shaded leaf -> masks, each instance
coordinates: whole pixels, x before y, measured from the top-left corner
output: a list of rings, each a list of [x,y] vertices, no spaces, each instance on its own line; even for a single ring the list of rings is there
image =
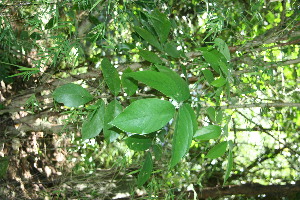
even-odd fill
[[[138,175],[138,177],[137,184],[139,188],[141,186],[150,178],[153,167],[153,163],[151,154],[152,153],[148,152],[146,153],[146,157],[142,167]]]
[[[220,58],[216,57],[218,56],[213,53],[208,51],[203,51],[202,54],[204,58],[217,73],[220,73],[219,66],[219,62]]]
[[[214,42],[215,42],[215,46],[216,45],[219,52],[222,53],[227,60],[228,61],[230,61],[231,57],[230,59],[230,51],[227,44],[222,39],[218,38],[216,38]]]
[[[232,172],[233,164],[233,160],[232,151],[229,151],[227,159],[227,165],[225,174],[224,179],[223,186],[229,177],[230,175],[231,170]]]
[[[106,58],[104,58],[101,63],[101,67],[103,74],[104,79],[108,87],[113,95],[116,96],[119,94],[120,90],[120,86],[121,82],[119,77],[117,69],[113,67],[113,66],[110,61]]]
[[[206,158],[210,158],[213,159],[223,156],[226,150],[228,143],[227,141],[224,141],[216,145],[207,153]]]
[[[173,137],[172,148],[172,155],[170,165],[170,167],[174,167],[185,155],[189,149],[190,146],[192,141],[193,131],[193,123],[191,117],[191,115],[189,111],[188,104],[183,104],[179,109],[178,114],[175,121],[175,128]]]
[[[197,130],[194,136],[194,138],[201,140],[205,140],[214,139],[218,138],[221,134],[221,127],[216,125],[209,125],[207,126],[200,128],[202,129]]]
[[[156,9],[151,13],[150,17],[149,17],[156,32],[160,39],[161,43],[165,43],[168,38],[169,33],[171,29],[171,24],[169,20],[165,14],[160,12],[160,11]]]
[[[202,70],[202,72],[205,78],[208,82],[209,83],[213,82],[214,81],[214,77],[212,72],[210,70],[204,69],[206,70]]]
[[[153,132],[158,130],[164,126],[170,121],[174,114],[175,110],[174,106],[170,102],[158,99],[143,99],[135,101],[130,105],[111,122],[109,123],[126,132],[137,133],[145,134]]]
[[[133,71],[129,68],[128,68],[124,71],[123,72],[123,76],[122,74],[121,80],[123,87],[124,91],[128,94],[127,95],[131,96],[136,93],[136,91],[138,88],[138,81],[129,76],[128,77],[128,73],[132,72]]]
[[[175,58],[178,58],[180,56],[181,52],[177,50],[177,48],[175,44],[176,43],[169,42],[167,43],[166,43],[164,47],[164,51],[169,55]]]
[[[162,61],[155,53],[145,50],[140,50],[139,52],[139,56],[140,55],[146,60],[153,63],[157,64],[161,64],[162,62]]]
[[[208,109],[206,110],[209,117],[211,121],[215,121],[216,115],[215,108],[213,107],[208,107],[210,108],[206,108]]]
[[[107,124],[122,112],[122,107],[120,103],[116,100],[112,100],[107,106],[105,110],[104,121],[104,126],[103,131],[105,140],[109,143],[115,141],[119,136],[118,130],[114,130],[116,129],[112,126],[113,125]]]
[[[4,178],[6,175],[9,164],[9,159],[6,157],[0,157],[0,178]]]
[[[125,139],[125,142],[128,147],[132,150],[137,151],[143,151],[148,149],[152,144],[152,139],[147,137],[143,135],[133,135]]]
[[[155,144],[155,145],[152,146],[152,147],[154,154],[156,160],[160,160],[162,156],[162,146],[160,145]]]
[[[161,46],[157,39],[152,34],[146,30],[137,26],[135,26],[134,29],[140,36],[150,44],[159,49],[161,49]]]
[[[78,107],[87,103],[93,99],[93,96],[85,89],[79,85],[74,84],[72,83],[68,83],[70,84],[66,84],[55,89],[53,93],[53,97],[57,102],[62,103],[66,106],[71,107]]]
[[[99,134],[103,128],[104,122],[105,105],[102,99],[101,99],[97,101],[98,105],[98,108],[91,112],[90,113],[87,118],[83,123],[82,128],[82,139],[89,139],[99,135]]]

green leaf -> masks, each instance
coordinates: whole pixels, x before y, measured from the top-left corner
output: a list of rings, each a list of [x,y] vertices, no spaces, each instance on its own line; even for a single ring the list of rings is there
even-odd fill
[[[216,115],[215,108],[213,107],[208,107],[210,108],[206,108],[208,109],[206,110],[209,117],[211,121],[215,121]]]
[[[215,46],[216,45],[219,52],[222,53],[227,60],[228,61],[230,61],[231,57],[230,59],[230,51],[227,44],[222,39],[218,38],[216,38],[214,42],[215,42]]]
[[[134,29],[140,36],[150,44],[159,49],[161,49],[161,46],[157,39],[152,34],[146,30],[142,28],[135,26]]]
[[[202,72],[205,78],[208,82],[209,83],[213,82],[214,81],[214,77],[212,72],[210,70],[206,69],[204,70],[202,70]]]
[[[57,102],[62,103],[66,106],[71,107],[79,107],[79,106],[89,102],[93,99],[93,96],[85,89],[79,85],[74,84],[72,83],[68,83],[70,84],[66,84],[55,89],[55,90],[53,93],[53,97]]]
[[[166,43],[164,47],[164,51],[169,55],[175,58],[178,58],[180,55],[180,51],[178,51],[176,46],[173,42],[170,42]]]
[[[169,33],[171,29],[171,24],[169,20],[165,14],[160,12],[156,9],[151,13],[150,17],[149,17],[156,32],[160,39],[161,43],[165,43],[168,38]]]
[[[214,159],[220,157],[225,153],[228,143],[227,141],[224,141],[216,145],[211,149],[210,150],[205,157],[208,158]]]
[[[155,144],[155,145],[152,146],[152,147],[154,154],[156,160],[161,160],[162,154],[162,146],[160,145]]]
[[[164,126],[170,121],[174,114],[175,110],[174,106],[168,101],[152,98],[154,99],[143,99],[135,101],[130,105],[111,122],[109,123],[126,132],[137,133],[145,134],[153,132],[158,130]]]
[[[152,144],[152,139],[147,137],[143,135],[133,135],[125,139],[125,142],[129,149],[136,151],[143,151],[149,149],[149,148]]]
[[[220,124],[221,123],[223,118],[223,114],[222,110],[219,110],[217,113],[216,118],[216,122]]]
[[[128,94],[127,95],[131,96],[136,93],[136,91],[138,88],[138,81],[128,76],[128,73],[130,73],[133,71],[129,68],[127,68],[127,69],[123,71],[123,76],[122,74],[121,80],[123,87],[124,91]]]
[[[205,140],[214,139],[218,138],[221,134],[221,127],[216,125],[210,125],[208,126],[200,128],[202,129],[197,130],[194,136],[194,138],[201,140]]]
[[[0,157],[0,178],[4,178],[6,175],[9,164],[9,159],[6,157]]]
[[[207,51],[203,51],[202,54],[204,58],[211,66],[217,73],[220,73],[219,66],[219,62],[220,58],[215,55],[214,53]]]
[[[138,71],[140,72],[135,72],[128,74],[131,77],[137,80],[142,82],[147,85],[161,92],[167,96],[179,102],[187,100],[190,96],[189,89],[187,84],[179,75],[172,71],[170,72],[166,72],[144,71]]]
[[[139,52],[139,56],[140,55],[146,60],[153,63],[157,64],[161,64],[162,62],[162,61],[155,53],[145,50],[140,50]]]
[[[229,151],[229,153],[227,159],[228,161],[227,162],[226,173],[225,173],[223,185],[225,184],[225,183],[228,179],[230,175],[231,170],[232,172],[233,164],[233,160],[232,151]]]
[[[185,106],[188,111],[189,111],[193,127],[193,134],[189,136],[193,136],[196,132],[198,128],[198,124],[196,115],[190,104],[185,103]],[[192,140],[192,138],[189,139]]]
[[[45,26],[45,29],[49,29],[53,28],[53,27],[56,23],[55,17],[52,17]]]
[[[153,167],[153,163],[151,154],[152,153],[148,152],[146,153],[146,157],[142,167],[138,175],[138,177],[137,184],[139,188],[141,186],[150,178]]]
[[[226,78],[227,77],[229,76],[229,70],[228,65],[223,62],[219,62],[219,66]]]
[[[108,87],[113,95],[116,96],[119,94],[120,90],[120,86],[121,82],[119,77],[118,72],[112,65],[110,61],[106,58],[104,58],[101,63],[101,66],[103,74],[104,79]]]
[[[225,78],[221,77],[211,82],[210,84],[215,87],[220,87],[226,84],[227,82],[227,80]]]
[[[98,108],[93,111],[88,115],[87,119],[83,122],[82,129],[82,139],[89,139],[99,135],[99,134],[103,128],[104,122],[105,105],[102,99],[101,99],[96,103],[99,105]]]
[[[173,137],[172,148],[172,155],[170,165],[170,167],[174,167],[185,155],[189,149],[190,146],[192,141],[193,131],[193,123],[191,117],[191,115],[189,111],[188,104],[183,104],[179,109],[178,114],[175,121],[175,128]]]
[[[115,141],[119,136],[118,130],[114,130],[117,129],[108,123],[111,121],[122,112],[122,107],[120,103],[116,100],[112,100],[107,106],[105,110],[104,121],[104,126],[103,131],[105,140],[109,143]]]

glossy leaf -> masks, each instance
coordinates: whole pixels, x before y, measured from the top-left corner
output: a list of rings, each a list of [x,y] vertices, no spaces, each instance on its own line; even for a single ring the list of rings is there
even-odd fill
[[[200,128],[202,129],[197,130],[194,136],[194,138],[201,140],[205,140],[214,139],[218,138],[221,134],[221,127],[216,125],[209,125],[207,126]]]
[[[107,106],[105,110],[104,121],[104,126],[103,131],[105,140],[109,143],[115,141],[119,136],[118,130],[116,130],[116,128],[109,124],[107,124],[122,112],[122,107],[120,103],[116,100],[112,100]]]
[[[82,139],[89,139],[94,137],[98,135],[102,131],[104,123],[105,104],[104,103],[102,99],[99,100],[98,108],[93,111],[88,115],[87,119],[83,122],[82,129]]]
[[[154,99],[146,99],[138,100],[134,102],[130,105],[121,113],[109,124],[111,124],[126,132],[137,133],[145,134],[153,132],[158,130],[164,126],[170,121],[174,114],[175,110],[174,106],[168,101],[152,98]]]
[[[68,83],[70,84],[66,84],[55,89],[53,93],[53,97],[57,102],[62,103],[66,106],[71,107],[78,107],[87,103],[93,99],[93,96],[85,89],[79,85],[74,84],[72,83]]]
[[[221,77],[211,82],[210,84],[215,87],[220,87],[226,84],[227,82],[227,80],[225,78]]]
[[[121,83],[117,69],[113,67],[113,66],[110,61],[106,58],[104,58],[101,63],[101,67],[103,74],[104,79],[108,87],[113,95],[116,96],[119,94],[120,90],[120,85]]]
[[[150,44],[159,49],[161,49],[161,46],[157,39],[152,34],[146,30],[137,26],[135,26],[134,29],[140,36]]]
[[[133,135],[125,139],[125,142],[129,149],[136,151],[143,151],[148,149],[152,144],[152,139],[147,137],[143,135]]]
[[[142,167],[138,175],[138,177],[137,184],[139,188],[141,186],[150,178],[153,167],[153,163],[151,154],[152,153],[148,152],[146,153],[146,157]]]
[[[232,172],[233,164],[233,160],[232,151],[229,151],[227,159],[227,165],[225,174],[224,179],[223,186],[229,177],[230,175],[231,170]]]
[[[164,51],[169,55],[175,58],[178,58],[180,55],[180,51],[178,51],[176,46],[175,43],[169,42],[167,43],[166,43],[164,47]]]
[[[174,167],[185,155],[189,149],[190,146],[192,141],[193,131],[193,123],[191,117],[191,115],[189,111],[188,104],[183,104],[179,109],[177,117],[176,116],[174,135],[173,134],[172,151],[172,155],[170,165],[170,167]]]
[[[145,50],[140,50],[139,55],[140,55],[146,60],[153,63],[157,64],[161,64],[162,62],[162,61],[155,53]]]
[[[167,96],[179,102],[187,100],[190,96],[188,85],[186,83],[179,75],[174,72],[170,72],[164,73],[166,72],[145,71],[138,71],[140,72],[135,72],[128,74],[131,77],[137,80],[142,82],[147,85],[161,92]]]
[[[129,68],[127,68],[124,72],[123,70],[123,74],[121,78],[122,85],[124,90],[127,94],[129,96],[131,96],[136,93],[136,91],[138,88],[138,81],[129,76],[128,77],[128,73],[130,73],[133,71]]]
[[[171,24],[169,20],[165,14],[163,13],[162,13],[156,9],[151,13],[150,17],[149,17],[156,32],[160,39],[161,43],[165,43],[168,38],[169,33],[171,29]]]
[[[228,143],[227,141],[224,141],[216,145],[207,153],[206,158],[210,158],[213,159],[223,156],[226,150]]]

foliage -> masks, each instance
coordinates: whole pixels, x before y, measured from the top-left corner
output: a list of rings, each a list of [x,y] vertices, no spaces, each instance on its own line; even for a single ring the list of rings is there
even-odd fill
[[[138,188],[143,186],[149,196],[171,198],[184,188],[190,185],[201,188],[224,184],[239,184],[248,182],[265,184],[294,183],[299,177],[299,152],[297,148],[299,141],[299,89],[297,85],[299,77],[299,9],[296,5],[296,1],[213,1],[121,1],[77,0],[52,2],[40,1],[28,1],[26,6],[22,5],[13,17],[21,18],[21,22],[15,22],[4,15],[0,19],[2,23],[0,37],[3,42],[0,46],[0,79],[7,83],[17,81],[16,77],[22,76],[24,81],[35,80],[37,84],[53,83],[51,89],[55,107],[47,108],[69,115],[62,132],[67,131],[70,124],[81,125],[80,137],[74,132],[69,135],[78,148],[70,150],[70,161],[74,152],[85,156],[76,162],[75,173],[94,173],[98,167],[109,168],[119,165],[130,170],[127,175],[135,177]],[[43,112],[43,106],[35,93],[28,100],[25,107],[31,109],[31,113]],[[1,13],[8,14],[19,4],[4,2]],[[165,195],[158,191],[168,191]]]

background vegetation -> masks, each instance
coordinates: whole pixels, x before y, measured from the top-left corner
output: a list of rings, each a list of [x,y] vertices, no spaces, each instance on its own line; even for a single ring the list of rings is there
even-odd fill
[[[300,117],[299,113],[300,101],[299,90],[300,64],[300,8],[297,0],[267,1],[196,1],[164,0],[150,1],[114,1],[90,0],[50,1],[42,0],[10,1],[2,0],[0,4],[0,78],[1,82],[0,95],[0,198],[5,199],[183,199],[300,199],[299,167]],[[160,130],[146,136],[151,138],[151,148],[144,151],[136,151],[129,145],[127,132],[114,129],[114,136],[101,133],[95,137],[82,138],[82,125],[87,119],[87,114],[116,99],[123,108],[141,99],[156,98],[174,102],[171,96],[147,83],[130,79],[133,83],[133,90],[126,86],[124,74],[143,70],[160,71],[159,66],[167,67],[181,76],[188,86],[191,96],[187,102],[191,105],[197,117],[197,130],[212,125],[219,128],[221,136],[209,140],[193,139],[188,152],[174,168],[169,167],[171,158],[174,154],[172,148],[175,125],[169,123]],[[82,86],[95,99],[77,108],[58,102],[54,91],[69,82]],[[223,142],[228,142],[227,152],[213,159],[206,157],[211,148]],[[105,62],[114,67],[120,75],[112,79],[105,77]],[[147,163],[150,151],[153,156],[153,170],[146,169]],[[120,91],[111,88],[120,78],[122,85]],[[139,178],[140,170],[148,172],[149,177]],[[146,30],[154,36],[145,35],[141,29]],[[104,101],[97,104],[98,98]]]

